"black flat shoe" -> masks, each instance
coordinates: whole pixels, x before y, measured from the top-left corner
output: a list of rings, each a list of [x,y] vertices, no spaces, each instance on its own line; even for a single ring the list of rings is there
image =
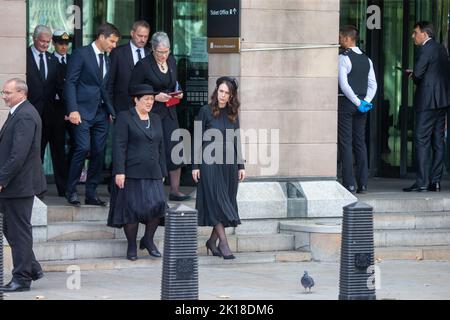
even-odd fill
[[[345,187],[349,192],[354,193],[355,193],[355,186],[345,186]]]
[[[356,191],[357,194],[365,194],[367,191],[367,187],[366,185],[362,185],[358,187]]]
[[[428,187],[428,190],[434,192],[440,192],[441,190],[440,182],[433,182],[435,183],[430,183]]]
[[[215,256],[222,257],[222,255],[220,251],[219,251],[217,247],[212,247],[212,245],[210,245],[209,239],[206,243],[207,255],[209,255],[209,251],[211,251],[212,255]]]
[[[30,284],[27,284],[14,279],[13,279],[6,285],[2,287],[0,287],[0,292],[21,292],[30,291]]]
[[[98,198],[86,198],[85,200],[85,204],[87,205],[91,205],[102,206],[104,207],[108,204],[104,201],[103,201]]]
[[[155,246],[155,249],[151,249],[151,247],[147,244],[143,238],[141,238],[140,243],[140,249],[142,250],[146,249],[148,251],[149,255],[155,257],[160,258],[162,256],[161,254]]]
[[[129,246],[127,249],[127,259],[131,261],[136,261],[138,259],[137,255],[137,251],[136,246],[135,244],[134,247],[130,248]]]
[[[81,205],[81,201],[80,203],[78,195],[77,193],[67,194],[67,199],[68,203],[74,206],[79,207]]]
[[[170,194],[169,195],[169,200],[172,201],[183,201],[191,199],[191,196],[187,195],[181,196]]]
[[[44,277],[44,274],[42,270],[40,271],[39,271],[33,274],[32,275],[31,277],[32,281],[36,281]]]
[[[413,185],[407,188],[404,188],[403,191],[406,192],[427,192],[428,190],[428,188],[426,187],[420,187],[416,184],[413,184]]]

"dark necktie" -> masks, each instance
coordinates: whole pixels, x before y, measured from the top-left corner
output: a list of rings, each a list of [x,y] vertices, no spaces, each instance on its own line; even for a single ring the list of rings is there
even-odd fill
[[[41,75],[44,80],[46,79],[45,72],[45,64],[43,58],[43,53],[40,53],[39,55],[40,59],[39,64],[39,70]]]
[[[104,62],[103,58],[104,54],[100,54],[102,53],[98,54],[100,62],[100,74],[102,80],[103,78],[103,72],[104,66]]]
[[[138,57],[138,61],[140,61],[142,59],[141,50],[139,49],[135,50],[137,51]]]
[[[65,57],[63,55],[61,58],[61,64],[66,65]]]

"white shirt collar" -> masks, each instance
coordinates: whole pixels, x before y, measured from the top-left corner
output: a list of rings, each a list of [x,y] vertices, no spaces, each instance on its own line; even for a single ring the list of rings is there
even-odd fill
[[[34,45],[33,46],[32,44],[31,49],[33,53],[33,55],[38,57],[41,53],[41,52],[36,49]],[[44,55],[46,54],[44,53],[43,53]]]
[[[130,45],[133,52],[135,53],[137,49],[144,49],[142,48],[138,48],[137,45],[136,47],[132,41],[130,41]],[[144,50],[141,50],[141,54],[143,51]]]
[[[59,61],[60,63],[61,61],[61,59],[63,56],[66,61],[67,63],[67,58],[66,56],[68,55],[61,55],[57,52],[55,50],[54,54],[55,56]]]
[[[10,113],[11,115],[14,114],[14,113],[18,107],[19,106],[25,101],[25,99],[23,100],[14,106],[10,109]]]
[[[433,38],[429,37],[427,40],[426,39],[422,45],[423,46],[429,41]]]
[[[96,41],[92,42],[92,46],[97,57],[98,55],[99,54],[105,54],[105,52],[100,51],[97,47],[95,43],[95,42]]]
[[[358,54],[362,54],[362,52],[360,48],[358,47],[351,47],[350,49],[353,51]]]

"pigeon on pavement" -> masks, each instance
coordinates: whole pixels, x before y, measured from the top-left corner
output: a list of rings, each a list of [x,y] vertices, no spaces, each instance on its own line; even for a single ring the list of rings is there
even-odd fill
[[[307,271],[304,271],[304,274],[301,279],[301,284],[304,288],[306,292],[306,289],[309,289],[309,292],[311,292],[311,289],[314,285],[314,279],[310,276],[309,276]]]

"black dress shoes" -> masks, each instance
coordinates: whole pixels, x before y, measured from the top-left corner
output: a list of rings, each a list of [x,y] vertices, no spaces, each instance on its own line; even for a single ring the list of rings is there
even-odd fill
[[[416,184],[413,184],[413,185],[407,188],[404,188],[403,191],[406,192],[427,192],[428,190],[428,188],[426,187],[420,187]]]
[[[32,275],[31,277],[33,281],[36,281],[44,277],[44,275],[43,271],[39,271],[33,274]]]
[[[180,196],[172,194],[169,194],[169,200],[172,201],[183,201],[191,199],[191,196],[187,195]]]
[[[13,279],[12,279],[8,284],[2,287],[0,287],[0,292],[20,292],[29,291],[30,289],[30,284],[27,284],[23,282]]]
[[[355,193],[356,189],[355,190],[355,186],[347,186],[345,187],[349,192],[354,193]]]
[[[67,199],[68,203],[74,206],[79,207],[81,205],[81,201],[80,203],[78,195],[77,193],[67,194]]]
[[[87,205],[91,205],[102,206],[104,207],[108,204],[104,201],[103,201],[98,198],[86,198],[85,200],[85,204]]]
[[[433,182],[435,183],[430,183],[428,187],[428,190],[431,191],[436,192],[440,192],[441,188],[440,183],[438,182]]]
[[[142,250],[147,249],[148,252],[150,256],[151,256],[159,258],[162,256],[161,254],[156,247],[152,249],[150,245],[143,240],[143,238],[141,238],[140,243],[140,249]]]
[[[358,187],[356,191],[357,194],[365,194],[367,191],[367,187],[366,185],[362,185]]]

